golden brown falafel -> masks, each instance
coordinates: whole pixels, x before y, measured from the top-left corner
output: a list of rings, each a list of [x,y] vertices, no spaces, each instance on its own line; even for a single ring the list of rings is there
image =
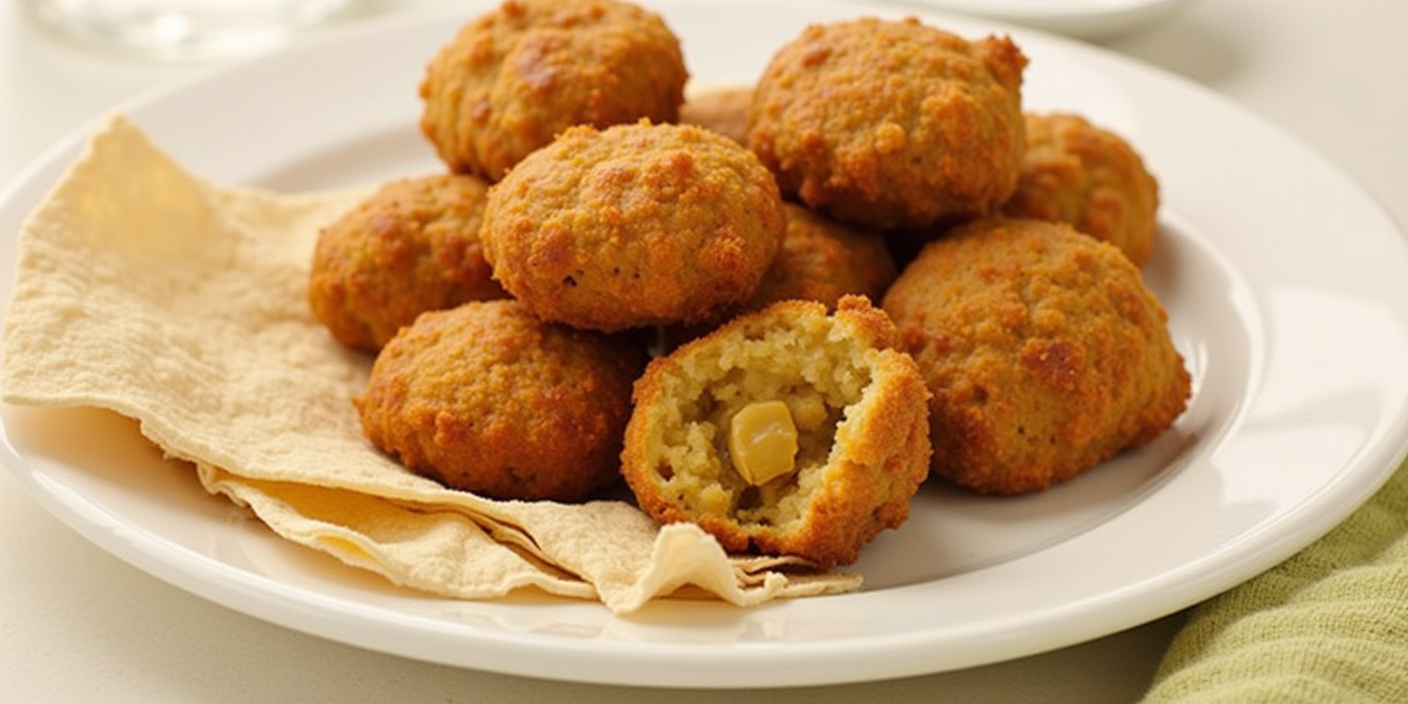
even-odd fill
[[[695,125],[716,131],[742,144],[747,144],[748,114],[753,94],[752,87],[732,87],[707,90],[687,96],[679,111],[679,123]]]
[[[420,128],[452,171],[474,173],[495,182],[525,155],[546,144],[567,127],[580,124],[602,127],[646,118],[663,122],[676,120],[688,75],[677,38],[657,14],[619,0],[507,0],[498,8],[468,23],[432,60],[419,89],[425,105]]]
[[[935,473],[980,493],[1009,494],[1042,490],[1092,467],[1119,452],[1145,444],[1168,428],[1184,409],[1190,393],[1190,377],[1169,335],[1164,308],[1143,282],[1138,269],[1117,248],[1080,233],[1068,225],[1049,221],[991,218],[963,224],[931,243],[903,270],[884,298],[883,307],[900,329],[901,347],[915,358],[933,395],[930,414]]]
[[[757,82],[749,116],[749,144],[777,175],[784,194],[841,220],[877,229],[898,229],[925,232],[936,226],[994,211],[1014,190],[1023,152],[1021,84],[1026,58],[1009,38],[987,37],[973,42],[911,18],[899,21],[865,18],[812,26],[776,52]]]
[[[1093,124],[1082,116],[1062,113],[1030,114],[1025,115],[1026,149],[1016,192],[1002,207],[1004,215],[1067,222],[1080,231],[1118,247],[1137,265],[1143,266],[1151,258],[1157,231],[1158,183],[1130,143],[1113,131]]]
[[[450,310],[426,313],[392,339],[377,357],[364,393],[354,399],[365,435],[372,443],[414,471],[451,487],[498,499],[579,501],[616,479],[624,429],[630,413],[632,384],[644,366],[644,351],[624,339],[541,322],[514,300],[471,302]]]
[[[467,301],[507,297],[505,291],[491,279],[492,272],[482,253],[479,236],[487,186],[480,178],[464,175],[441,174],[390,182],[318,233],[307,292],[315,315],[341,344],[373,352],[424,311],[448,308]]]
[[[716,537],[728,551],[801,556],[824,568],[855,561],[861,548],[884,529],[897,527],[907,520],[910,500],[929,470],[927,391],[912,358],[895,350],[896,330],[885,314],[862,297],[845,297],[831,316],[820,302],[786,301],[734,319],[710,334],[653,361],[635,387],[635,407],[627,431],[621,469],[644,511],[660,522],[692,521]]]
[[[776,254],[785,231],[786,220],[774,178],[746,148],[721,135],[698,127],[641,122],[599,130],[584,126],[570,128],[548,146],[530,155],[489,192],[482,236],[495,279],[543,319],[610,332],[632,327],[709,320],[752,295]]]
[[[898,274],[897,266],[882,236],[877,233],[840,223],[809,208],[788,201],[784,206],[787,218],[787,227],[781,247],[755,293],[742,307],[747,310],[757,310],[780,300],[794,299],[818,301],[833,309],[843,295],[863,295],[872,300],[879,300]]]
[[[820,302],[832,310],[844,295],[862,295],[872,300],[879,300],[898,273],[896,264],[883,237],[876,233],[839,223],[806,207],[790,202],[784,202],[787,226],[782,245],[752,297],[724,315],[721,319],[693,325],[663,326],[659,331],[658,343],[662,349],[670,349],[686,341],[705,335],[720,324],[741,313],[759,310],[781,300],[806,300]]]

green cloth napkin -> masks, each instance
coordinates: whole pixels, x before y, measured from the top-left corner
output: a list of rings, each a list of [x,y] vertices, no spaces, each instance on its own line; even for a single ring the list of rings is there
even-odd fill
[[[1169,647],[1144,704],[1223,702],[1249,703],[1328,702],[1408,702],[1408,466],[1406,462],[1380,491],[1333,531],[1280,565],[1197,607]]]

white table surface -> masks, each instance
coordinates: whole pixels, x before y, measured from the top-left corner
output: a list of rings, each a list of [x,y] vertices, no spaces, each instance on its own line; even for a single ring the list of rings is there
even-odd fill
[[[8,471],[0,475],[0,702],[139,702],[143,704],[206,702],[625,702],[766,702],[770,704],[884,701],[1043,702],[1130,702],[1141,696],[1181,614],[1068,649],[981,668],[887,682],[773,691],[683,691],[580,685],[456,669],[370,652],[308,636],[225,609],[149,576],[88,543],[31,501]],[[1103,42],[1106,46],[1207,86],[1274,122],[1333,161],[1385,206],[1399,224],[1408,223],[1408,0],[1200,0],[1158,25]],[[14,1],[0,0],[0,184],[15,178],[51,144],[116,102],[155,85],[201,75],[219,64],[171,65],[116,58],[58,42],[32,25]],[[454,6],[447,0],[372,3],[368,14]],[[359,16],[345,22],[375,21]]]

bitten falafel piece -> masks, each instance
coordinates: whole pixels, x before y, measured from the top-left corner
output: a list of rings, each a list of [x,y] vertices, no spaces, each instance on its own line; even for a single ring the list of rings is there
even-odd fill
[[[641,122],[599,130],[584,126],[570,128],[551,144],[530,155],[490,190],[481,237],[496,281],[543,319],[610,332],[635,327],[709,320],[752,295],[775,256],[785,233],[786,218],[774,178],[745,147],[714,132],[693,126]]]
[[[825,568],[855,561],[862,547],[883,530],[900,526],[909,516],[909,502],[929,470],[927,391],[913,360],[894,348],[896,330],[885,314],[862,297],[845,297],[831,316],[821,303],[791,300],[736,318],[710,334],[653,360],[635,387],[635,407],[627,431],[621,470],[643,510],[659,522],[695,522],[732,552],[799,556]]]
[[[905,230],[925,237],[932,228],[995,211],[1014,190],[1024,148],[1020,85],[1027,59],[1009,38],[987,37],[973,42],[915,19],[883,20],[872,18],[813,25],[775,53],[756,85],[749,118],[749,145],[778,176],[783,193],[845,222],[882,230]]]
[[[318,320],[345,346],[376,352],[403,326],[412,322],[422,312],[453,307],[463,302],[507,297],[507,293],[492,279],[492,271],[483,255],[479,234],[488,185],[474,176],[438,174],[389,182],[356,207],[320,231],[312,261],[308,292],[309,302]]]
[[[365,391],[354,399],[366,438],[411,470],[450,487],[497,499],[580,501],[617,479],[624,429],[630,413],[632,384],[646,364],[643,349],[629,340],[541,322],[514,300],[471,302],[450,310],[425,313],[391,340],[376,359]]]
[[[1017,189],[1001,209],[1005,215],[1071,223],[1079,231],[1119,247],[1136,265],[1142,266],[1151,258],[1156,239],[1159,196],[1158,181],[1147,169],[1142,158],[1127,140],[1110,130],[1094,124],[1079,115],[1059,113],[1025,115],[1026,149]]]
[[[660,122],[676,121],[688,76],[677,37],[657,14],[619,0],[508,0],[496,9],[470,22],[431,61],[418,91],[425,104],[420,127],[451,171],[473,173],[495,182],[528,153],[549,143],[565,128],[582,123],[600,128],[645,118]]]
[[[1082,234],[1065,224],[1033,220],[991,218],[963,224],[926,246],[888,290],[882,304],[900,330],[901,347],[915,358],[933,395],[930,415],[935,473],[961,486],[992,495],[1040,491],[1091,468],[1121,451],[1145,445],[1166,430],[1184,410],[1190,394],[1191,378],[1171,340],[1164,308],[1144,283],[1137,268],[1116,247]]]

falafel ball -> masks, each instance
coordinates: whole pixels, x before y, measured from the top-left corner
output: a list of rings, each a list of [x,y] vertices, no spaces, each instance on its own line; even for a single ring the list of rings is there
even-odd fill
[[[1008,199],[1016,185],[1023,152],[1021,81],[1027,59],[1008,37],[987,37],[973,42],[914,19],[882,20],[873,17],[811,26],[775,53],[756,85],[749,117],[749,145],[777,175],[784,194],[843,221],[882,230],[894,229],[927,233],[931,228],[992,212]]]
[[[818,302],[788,300],[734,319],[713,332],[652,361],[634,389],[636,405],[627,429],[621,469],[642,510],[659,522],[695,522],[731,552],[799,556],[824,568],[855,562],[862,547],[883,530],[898,527],[908,518],[910,500],[929,472],[927,390],[912,358],[892,348],[898,337],[891,321],[865,298],[843,298],[832,315]]]
[[[1079,115],[1059,113],[1041,114],[1028,113],[1025,117],[1026,149],[1017,189],[1001,209],[1004,215],[1067,222],[1082,232],[1119,247],[1137,265],[1143,266],[1151,258],[1157,231],[1156,212],[1159,204],[1158,181],[1146,168],[1142,158],[1127,140],[1110,130],[1096,125]]]
[[[884,239],[879,234],[839,223],[806,207],[784,201],[787,225],[782,245],[752,297],[717,319],[698,324],[662,326],[657,332],[657,343],[661,349],[671,349],[689,340],[701,337],[735,315],[762,309],[781,300],[805,300],[819,302],[834,310],[840,299],[847,295],[859,295],[878,301],[898,274],[897,266]]]
[[[489,192],[482,236],[495,279],[536,314],[547,320],[610,332],[633,327],[709,320],[753,294],[785,236],[786,218],[774,178],[745,147],[717,133],[694,126],[642,122],[599,130],[585,126],[570,128],[548,146],[528,156]]]
[[[1165,309],[1143,282],[1138,269],[1114,246],[1084,235],[1066,224],[1035,220],[992,218],[963,224],[926,246],[889,289],[882,304],[900,330],[901,347],[915,358],[933,395],[930,416],[935,474],[982,493],[1013,494],[1043,490],[1093,467],[1121,451],[1146,444],[1167,429],[1183,411],[1190,394],[1190,376],[1171,340]]]
[[[677,38],[658,15],[628,2],[613,0],[510,0],[469,23],[431,60],[419,89],[424,105],[420,128],[452,171],[473,173],[495,182],[528,153],[545,145],[565,128],[581,123],[601,127],[647,118],[663,122],[676,120],[688,75]]]
[[[730,87],[705,90],[687,96],[680,108],[678,123],[695,125],[716,131],[742,144],[747,144],[748,114],[753,94],[752,87]]]
[[[309,302],[318,320],[345,346],[376,352],[404,325],[409,324],[422,312],[452,307],[467,301],[507,297],[506,293],[492,278],[492,272],[483,255],[479,234],[488,185],[474,176],[438,174],[386,183],[364,201],[319,232],[312,263],[308,292]]]
[[[781,247],[755,293],[743,307],[748,310],[757,310],[780,300],[797,299],[821,302],[832,310],[844,295],[863,295],[872,300],[879,300],[898,274],[897,265],[883,237],[878,233],[843,224],[811,209],[791,202],[784,202],[788,224]]]
[[[470,302],[454,309],[425,313],[391,340],[376,359],[364,393],[354,398],[364,433],[372,443],[411,470],[450,487],[497,499],[579,501],[616,479],[624,429],[630,413],[632,385],[645,363],[643,350],[627,340],[541,322],[514,300]]]

